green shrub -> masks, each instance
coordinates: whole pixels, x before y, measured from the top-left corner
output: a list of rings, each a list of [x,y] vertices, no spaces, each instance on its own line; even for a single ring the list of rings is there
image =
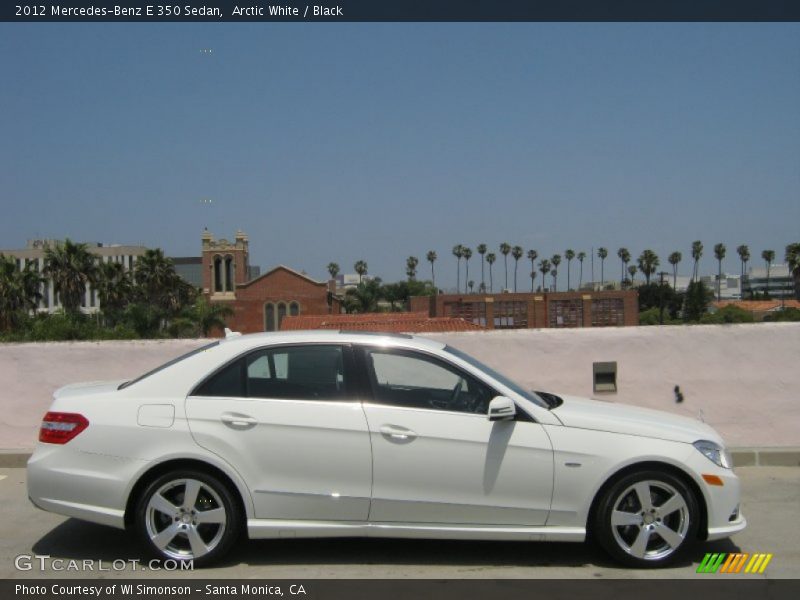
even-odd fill
[[[764,318],[764,322],[777,322],[800,321],[800,309],[794,308],[785,308],[785,309],[767,314]]]
[[[750,312],[745,310],[740,307],[733,305],[728,305],[712,313],[706,314],[701,317],[700,323],[705,324],[747,323],[754,323],[754,317]]]
[[[639,313],[639,324],[646,326],[659,325],[660,322],[659,317],[659,309],[654,307],[655,308],[650,308]]]

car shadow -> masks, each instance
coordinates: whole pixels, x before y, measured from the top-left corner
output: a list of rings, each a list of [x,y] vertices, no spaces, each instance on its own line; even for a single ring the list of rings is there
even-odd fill
[[[230,554],[215,567],[222,568],[240,565],[264,566],[307,565],[433,565],[483,568],[488,567],[569,567],[591,566],[623,572],[627,569],[614,562],[594,543],[469,541],[392,539],[372,538],[327,538],[313,539],[252,540],[237,544]],[[90,559],[107,562],[118,560],[144,560],[143,549],[134,537],[125,531],[68,518],[33,544],[32,551],[39,555],[48,555],[53,558],[80,560]],[[706,552],[740,552],[739,548],[729,539],[697,544],[687,557],[675,563],[672,568],[688,567],[699,564]]]

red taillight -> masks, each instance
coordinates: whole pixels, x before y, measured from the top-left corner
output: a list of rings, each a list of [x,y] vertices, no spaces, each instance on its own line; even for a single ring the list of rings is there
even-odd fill
[[[84,416],[74,413],[48,412],[44,417],[41,426],[39,437],[40,442],[55,444],[64,444],[70,441],[88,427],[89,422]]]

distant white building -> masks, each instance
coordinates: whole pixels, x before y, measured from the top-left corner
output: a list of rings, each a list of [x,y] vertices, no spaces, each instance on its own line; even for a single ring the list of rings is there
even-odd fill
[[[793,298],[795,293],[794,282],[787,264],[773,264],[770,269],[768,280],[766,266],[749,268],[745,278],[743,289],[744,298],[749,299],[752,293],[762,294],[767,292],[771,298]]]
[[[139,256],[143,255],[147,249],[143,246],[134,245],[106,244],[94,242],[86,244],[88,251],[97,257],[98,262],[113,262],[122,264],[125,270],[132,270]],[[14,258],[18,268],[22,269],[31,263],[36,271],[40,273],[44,270],[45,251],[46,247],[58,244],[59,240],[50,240],[34,239],[28,241],[25,249],[0,250],[0,254]],[[42,285],[41,291],[42,297],[38,305],[38,312],[55,312],[62,307],[51,280],[46,280]],[[82,302],[81,311],[85,313],[95,313],[101,308],[96,292],[91,286],[87,286]]]
[[[338,292],[357,287],[360,281],[369,281],[373,278],[367,275],[361,277],[357,274],[353,273],[351,274],[338,274],[336,277],[336,282],[337,292]]]
[[[720,298],[724,300],[738,300],[742,299],[741,276],[723,273],[721,279],[719,293]],[[711,276],[701,276],[700,280],[710,289],[713,291],[716,299],[718,293],[717,284],[717,275]]]

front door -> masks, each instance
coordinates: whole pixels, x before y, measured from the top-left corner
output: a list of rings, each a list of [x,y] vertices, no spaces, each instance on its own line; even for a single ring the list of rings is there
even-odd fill
[[[393,522],[536,526],[546,522],[551,504],[553,472],[552,446],[542,426],[529,418],[512,421],[488,421],[488,405],[495,393],[489,386],[451,364],[421,352],[367,346],[359,348],[360,364],[367,370],[374,398],[365,404],[373,452],[373,499],[369,517],[371,522]]]

